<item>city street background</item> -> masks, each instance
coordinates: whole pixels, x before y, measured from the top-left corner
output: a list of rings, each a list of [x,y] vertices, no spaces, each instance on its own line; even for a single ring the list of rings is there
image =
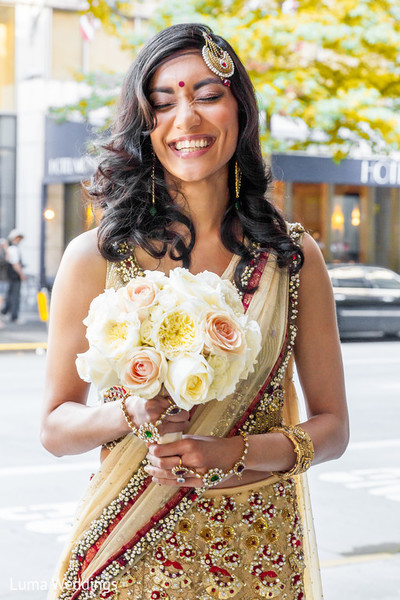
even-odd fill
[[[342,344],[351,421],[351,443],[342,459],[313,467],[309,476],[321,565],[325,600],[399,600],[400,594],[400,440],[398,431],[400,381],[398,375],[400,360],[400,341],[356,341]],[[4,352],[0,354],[2,417],[0,421],[3,457],[0,473],[1,498],[0,507],[2,576],[0,594],[2,600],[44,600],[49,580],[59,555],[77,503],[98,463],[98,450],[80,456],[52,457],[39,444],[39,422],[42,399],[45,361],[44,349],[37,352]]]

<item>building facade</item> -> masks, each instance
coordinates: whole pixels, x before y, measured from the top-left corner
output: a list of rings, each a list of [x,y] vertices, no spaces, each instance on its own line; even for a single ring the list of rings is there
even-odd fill
[[[92,132],[81,122],[55,123],[49,113],[49,107],[75,103],[85,90],[73,75],[77,72],[102,71],[117,71],[125,73],[132,59],[129,51],[121,50],[117,39],[109,35],[95,23],[83,22],[79,10],[85,7],[79,0],[0,0],[0,237],[5,237],[12,228],[17,227],[26,233],[23,248],[27,272],[34,276],[38,286],[51,285],[64,250],[71,238],[96,224],[96,216],[91,213],[80,182],[91,173],[91,166],[84,157],[86,143]],[[331,159],[297,154],[272,156],[272,166],[275,177],[274,198],[289,220],[299,220],[314,234],[327,261],[357,261],[378,264],[400,271],[400,162],[391,158],[371,157],[359,160],[345,160],[337,166]],[[146,14],[137,15],[130,20],[132,28],[139,27]],[[147,15],[154,9],[150,3],[146,3]]]
[[[6,237],[12,228],[17,227],[25,233],[23,250],[26,272],[35,278],[38,285],[52,284],[63,250],[72,237],[95,225],[94,216],[88,212],[80,182],[90,173],[90,167],[84,158],[85,144],[90,135],[85,125],[80,122],[57,125],[49,116],[49,108],[75,103],[85,90],[85,84],[77,81],[75,74],[93,71],[126,72],[132,60],[131,52],[121,49],[117,39],[103,30],[97,22],[84,20],[79,12],[86,3],[76,0],[0,0],[0,237]],[[133,28],[138,28],[146,15],[138,14],[127,22]],[[145,10],[150,10],[150,5],[146,4]]]
[[[400,162],[390,157],[374,157],[358,159],[346,159],[337,164],[329,158],[300,155],[281,154],[272,157],[272,170],[277,181],[274,192],[276,200],[284,210],[289,220],[297,220],[302,222],[316,238],[327,262],[359,262],[380,265],[400,272]]]

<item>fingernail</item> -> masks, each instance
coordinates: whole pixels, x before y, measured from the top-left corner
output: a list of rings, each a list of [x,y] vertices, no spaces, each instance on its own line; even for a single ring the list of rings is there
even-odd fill
[[[151,467],[147,465],[143,467],[146,472],[150,474],[151,474]]]

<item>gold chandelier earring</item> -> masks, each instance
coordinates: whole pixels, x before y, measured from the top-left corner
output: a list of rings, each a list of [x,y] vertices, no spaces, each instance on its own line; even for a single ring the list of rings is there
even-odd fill
[[[242,176],[242,172],[236,161],[235,162],[235,199],[236,197],[235,206],[236,210],[240,209],[239,208],[239,199],[241,186]]]
[[[152,167],[151,179],[152,197],[152,203],[150,209],[150,213],[153,217],[154,216],[156,215],[155,194],[155,161],[156,159],[154,151],[152,153],[153,160]]]

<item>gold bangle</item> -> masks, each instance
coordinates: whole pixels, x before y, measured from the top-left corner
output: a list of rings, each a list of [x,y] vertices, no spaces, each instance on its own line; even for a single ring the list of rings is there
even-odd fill
[[[121,409],[124,416],[125,420],[134,434],[137,435],[138,431],[137,427],[135,425],[130,417],[125,404],[126,400],[130,395],[131,394],[126,394],[121,398],[120,403]]]
[[[313,443],[308,433],[298,426],[282,426],[280,427],[273,427],[268,430],[268,433],[278,432],[284,435],[294,444],[294,451],[296,454],[296,461],[293,467],[287,471],[272,472],[272,474],[280,477],[286,479],[306,471],[310,468],[314,457],[314,448]]]

